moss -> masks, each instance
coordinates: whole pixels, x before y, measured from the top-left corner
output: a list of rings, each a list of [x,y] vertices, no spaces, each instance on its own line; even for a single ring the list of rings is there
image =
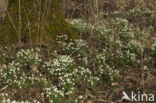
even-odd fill
[[[65,23],[64,17],[59,6],[58,0],[53,0],[49,3],[47,3],[46,13],[45,11],[44,13],[45,0],[41,0],[41,5],[35,0],[22,0],[21,3],[21,8],[22,24],[21,28],[22,32],[21,39],[25,37],[28,37],[34,40],[34,42],[37,38],[37,36],[40,37],[45,41],[46,37],[50,38],[51,39],[55,39],[56,35],[63,35],[65,34],[69,36],[69,38],[73,39],[77,39],[78,37],[77,33],[74,32],[66,22]],[[4,23],[1,25],[0,26],[0,41],[3,42],[14,42],[18,40],[18,35],[17,33],[13,27],[8,16],[5,19]],[[10,2],[8,10],[11,17],[17,30],[18,30],[18,24],[19,22],[18,17],[18,0],[13,0],[15,1]],[[42,21],[44,20],[44,26],[42,26]],[[40,13],[42,15],[39,15],[39,9],[41,10]],[[30,24],[28,28],[28,19]],[[30,33],[29,35],[29,31],[30,29]],[[44,16],[44,19],[41,19],[43,18]],[[40,16],[40,21],[39,19]],[[49,10],[48,8],[49,6]],[[45,28],[42,28],[43,27]]]

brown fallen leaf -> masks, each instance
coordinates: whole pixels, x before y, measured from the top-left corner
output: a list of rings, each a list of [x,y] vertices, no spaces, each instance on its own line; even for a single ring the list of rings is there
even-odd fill
[[[156,75],[156,69],[152,69],[152,70],[151,74],[154,75]]]
[[[87,100],[87,103],[94,103],[90,100]]]
[[[36,64],[32,64],[31,66],[30,64],[30,68],[34,74],[35,72],[36,74],[38,67],[38,65]]]
[[[135,83],[139,80],[134,76],[130,75],[131,76],[126,76],[124,79],[124,81],[129,81]]]
[[[96,98],[96,96],[92,95],[92,93],[87,89],[86,88],[86,93],[88,97],[92,98]]]
[[[145,86],[149,88],[156,87],[156,77],[154,75],[150,74],[149,74],[146,79],[145,82]]]

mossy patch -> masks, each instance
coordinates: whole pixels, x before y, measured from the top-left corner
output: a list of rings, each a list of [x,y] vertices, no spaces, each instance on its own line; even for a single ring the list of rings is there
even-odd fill
[[[51,40],[55,39],[56,35],[64,35],[64,34],[68,35],[69,38],[74,39],[78,38],[78,36],[76,32],[74,32],[66,22],[59,6],[58,0],[50,0],[46,2],[46,0],[41,0],[41,2],[36,2],[36,0],[23,0],[25,1],[21,1],[21,24],[22,22],[21,29],[21,39],[25,37],[30,38],[35,41],[36,41],[37,37],[42,38],[43,43],[48,38],[52,39]],[[18,4],[19,6],[18,0],[13,0],[15,1],[10,2],[8,9],[9,14],[5,19],[2,25],[0,25],[0,41],[3,42],[14,42],[18,40],[19,16],[19,9]],[[11,23],[11,22],[12,19],[13,23]],[[11,20],[10,21],[10,16],[11,18]],[[16,31],[15,29],[16,27]]]

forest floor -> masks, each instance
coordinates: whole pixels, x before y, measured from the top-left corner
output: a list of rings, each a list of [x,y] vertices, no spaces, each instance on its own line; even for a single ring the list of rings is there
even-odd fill
[[[112,12],[104,15],[99,19],[93,19],[97,22],[91,22],[81,19],[68,19],[67,21],[76,32],[78,32],[80,39],[69,41],[69,38],[65,35],[57,37],[53,45],[28,44],[24,44],[19,48],[16,44],[0,46],[0,103],[132,103],[138,101],[138,103],[145,102],[151,102],[155,103],[150,95],[156,96],[156,30],[155,26],[156,20],[156,16],[155,11],[143,11],[135,9],[124,13],[116,12]],[[123,92],[127,93],[131,100],[121,100],[123,96]],[[131,92],[137,93],[136,100],[131,99]],[[141,96],[143,93],[147,94],[147,101],[145,97],[143,101],[141,101]]]

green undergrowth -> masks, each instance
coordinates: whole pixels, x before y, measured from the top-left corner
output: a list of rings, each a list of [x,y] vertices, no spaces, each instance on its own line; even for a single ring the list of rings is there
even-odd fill
[[[111,19],[109,23],[102,21],[95,23],[87,23],[80,19],[71,20],[69,23],[74,30],[79,33],[79,34],[82,39],[72,40],[71,39],[69,43],[69,39],[67,35],[58,36],[55,40],[56,44],[59,48],[59,49],[56,48],[50,51],[49,55],[41,48],[28,49],[12,50],[8,51],[10,49],[7,47],[0,47],[0,84],[4,85],[8,85],[10,89],[14,89],[20,91],[34,87],[35,88],[40,88],[39,98],[42,98],[38,100],[34,97],[34,101],[25,101],[14,99],[10,95],[9,91],[7,89],[3,91],[0,95],[0,101],[5,103],[5,101],[9,101],[11,103],[33,103],[39,103],[43,100],[48,103],[79,103],[82,101],[87,99],[88,95],[85,91],[89,88],[95,87],[102,83],[106,85],[111,87],[113,83],[116,83],[120,81],[122,77],[120,68],[128,67],[130,68],[137,69],[144,68],[148,73],[150,68],[155,68],[156,44],[154,35],[150,40],[146,38],[150,38],[153,32],[153,28],[149,27],[144,30],[137,29],[126,19],[119,18]],[[142,62],[144,63],[144,67],[141,66]],[[10,52],[14,50],[14,54]],[[85,37],[85,39],[82,38]]]

